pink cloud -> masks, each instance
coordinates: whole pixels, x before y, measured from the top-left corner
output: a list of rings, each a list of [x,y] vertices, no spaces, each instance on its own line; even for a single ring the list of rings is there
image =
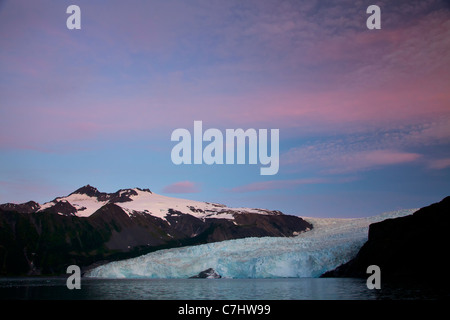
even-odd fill
[[[199,8],[185,3],[161,4],[155,14],[154,4],[132,7],[117,3],[110,7],[84,11],[84,20],[89,28],[80,39],[56,27],[55,21],[42,18],[32,10],[24,10],[40,28],[31,50],[25,36],[30,37],[28,25],[14,22],[14,16],[5,21],[18,28],[16,37],[9,36],[5,46],[11,49],[1,55],[6,70],[27,76],[24,82],[2,92],[5,114],[0,117],[1,146],[58,143],[74,140],[88,140],[101,134],[113,138],[142,130],[187,127],[200,118],[209,127],[262,127],[287,129],[299,136],[308,133],[344,133],[421,121],[426,116],[440,117],[450,114],[448,85],[450,77],[446,70],[450,62],[450,29],[446,27],[448,12],[426,16],[415,24],[371,33],[355,25],[354,14],[360,12],[353,6],[330,4],[311,16],[306,13],[314,9],[313,3],[286,4],[274,7],[265,1],[253,10],[242,10],[242,19],[227,21],[228,14],[234,13],[233,5],[215,2]],[[225,59],[193,66],[182,65],[167,72],[158,70],[157,64],[170,62],[178,52],[195,55],[198,44],[213,57]],[[136,76],[128,67],[137,63],[142,73]],[[119,26],[114,34],[109,31],[118,20]],[[53,18],[54,9],[43,17]],[[134,61],[134,54],[147,58]],[[113,69],[113,77],[103,71]],[[19,128],[20,134],[7,134]],[[259,14],[274,10],[277,14]],[[20,8],[29,8],[25,1]],[[216,35],[224,41],[214,41]],[[101,15],[94,20],[94,12]]]
[[[331,173],[343,173],[367,170],[378,167],[412,162],[420,158],[421,154],[404,152],[393,150],[370,150],[372,151],[367,151],[351,154],[344,156],[339,159],[333,159],[334,167],[327,170]]]
[[[450,98],[447,88],[450,78],[446,68],[450,63],[449,55],[442,54],[450,49],[450,29],[443,26],[448,19],[447,11],[421,18],[415,25],[408,24],[402,27],[374,32],[340,29],[338,36],[327,35],[326,30],[313,26],[312,30],[320,36],[287,51],[284,61],[265,64],[265,68],[277,67],[284,70],[290,67],[294,70],[300,65],[317,68],[317,72],[307,74],[311,79],[298,82],[293,86],[263,88],[228,102],[222,109],[227,111],[222,118],[242,123],[246,121],[265,123],[277,123],[285,127],[298,127],[305,131],[310,130],[322,131],[348,130],[348,128],[381,127],[394,123],[408,123],[429,115],[436,117],[449,114],[448,102]],[[287,37],[293,33],[284,34],[280,33],[276,36]],[[299,76],[296,80],[302,79],[302,72],[297,72]],[[291,24],[282,21],[280,27]],[[293,76],[286,70],[285,77]],[[261,24],[261,30],[268,27]],[[293,41],[285,41],[292,46]],[[276,25],[270,29],[277,30]],[[411,34],[419,35],[412,38]],[[329,66],[329,71],[323,66]],[[268,37],[267,33],[260,33]]]
[[[282,155],[281,165],[293,165],[299,170],[315,169],[324,174],[336,174],[353,173],[363,171],[371,170],[385,166],[414,162],[422,157],[420,154],[390,149],[377,149],[371,150],[364,144],[351,144],[353,143],[344,144],[333,142],[307,146],[292,149]]]
[[[200,192],[200,188],[199,187],[195,182],[187,181],[180,181],[167,186],[163,188],[163,192],[166,193],[196,193]]]
[[[450,167],[450,158],[445,158],[443,159],[438,159],[430,160],[429,163],[429,168],[439,170],[445,169]]]

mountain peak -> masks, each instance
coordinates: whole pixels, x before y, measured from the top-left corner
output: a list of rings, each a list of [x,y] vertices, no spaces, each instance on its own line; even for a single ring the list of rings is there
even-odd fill
[[[78,189],[71,194],[85,194],[92,197],[96,196],[100,193],[97,188],[94,187],[88,184]]]
[[[144,189],[137,187],[138,188],[134,188],[136,189],[143,192],[147,192],[151,194],[152,194],[152,191],[148,188],[144,188]]]
[[[59,198],[58,199],[68,198],[72,202],[71,196],[75,195],[79,195],[86,196],[90,198],[96,198],[96,201],[103,202],[108,202],[112,203],[121,202],[127,202],[132,201],[131,196],[137,196],[139,190],[140,192],[153,193],[149,189],[133,188],[121,189],[113,193],[107,193],[99,191],[98,189],[88,184],[80,188],[73,192],[67,197]]]

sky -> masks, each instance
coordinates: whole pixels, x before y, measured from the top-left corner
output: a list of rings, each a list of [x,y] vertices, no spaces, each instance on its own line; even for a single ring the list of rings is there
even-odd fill
[[[225,204],[229,206],[264,208],[302,216],[331,217],[364,217],[398,209],[423,207],[450,195],[450,9],[450,2],[441,0],[375,1],[227,0],[127,0],[59,0],[0,0],[0,203],[35,201],[43,203],[68,194],[89,183],[105,193],[138,186],[163,195]],[[181,127],[193,132],[194,121],[202,121],[203,129],[279,129],[279,172],[275,175],[260,175],[260,165],[248,164],[176,165],[171,161],[172,132]],[[68,30],[66,8],[74,3],[81,9],[81,29]],[[381,29],[368,30],[366,8],[377,4],[381,10]]]

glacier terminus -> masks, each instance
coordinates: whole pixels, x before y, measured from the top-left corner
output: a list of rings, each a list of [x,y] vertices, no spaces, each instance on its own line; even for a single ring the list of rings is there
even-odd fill
[[[314,226],[312,230],[305,232],[293,237],[251,237],[242,239],[230,240],[193,246],[161,250],[134,258],[108,263],[86,272],[85,277],[102,278],[189,278],[208,268],[212,268],[223,278],[259,278],[318,277],[325,272],[335,268],[353,258],[367,239],[369,225],[386,219],[404,216],[414,213],[417,209],[411,209],[384,213],[373,217],[361,218],[342,219],[332,218],[303,218]]]

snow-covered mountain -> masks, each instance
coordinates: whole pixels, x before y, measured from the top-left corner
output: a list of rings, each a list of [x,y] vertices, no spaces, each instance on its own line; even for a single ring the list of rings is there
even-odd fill
[[[50,209],[61,215],[72,215],[80,217],[89,217],[102,207],[108,204],[116,204],[126,212],[128,216],[132,217],[139,214],[147,214],[167,221],[167,215],[173,215],[174,211],[184,214],[188,214],[202,220],[212,218],[234,220],[234,216],[238,214],[253,213],[267,215],[283,215],[278,211],[272,211],[263,209],[243,208],[231,208],[221,204],[205,202],[169,197],[153,193],[148,189],[135,188],[131,189],[122,189],[114,193],[108,193],[100,192],[94,187],[87,185],[64,197],[59,197],[38,207],[36,211],[47,211]]]
[[[122,189],[112,193],[101,192],[89,184],[67,195],[42,204],[31,201],[23,204],[0,204],[0,248],[9,248],[3,264],[0,268],[0,273],[58,273],[71,264],[86,265],[101,260],[113,260],[150,252],[158,249],[201,244],[233,239],[252,237],[291,237],[311,229],[312,225],[298,216],[286,215],[278,211],[249,208],[233,208],[220,204],[168,197],[156,194],[147,189]]]

